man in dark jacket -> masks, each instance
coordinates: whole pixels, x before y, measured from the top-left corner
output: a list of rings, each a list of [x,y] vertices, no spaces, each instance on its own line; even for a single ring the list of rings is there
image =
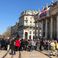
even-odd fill
[[[13,37],[10,44],[11,52],[10,54],[14,55],[15,53],[15,39]]]

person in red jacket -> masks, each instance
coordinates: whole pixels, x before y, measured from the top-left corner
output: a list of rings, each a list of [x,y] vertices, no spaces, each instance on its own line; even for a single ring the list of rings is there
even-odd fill
[[[18,34],[15,40],[15,46],[16,50],[20,50],[21,42],[19,38],[19,36]]]

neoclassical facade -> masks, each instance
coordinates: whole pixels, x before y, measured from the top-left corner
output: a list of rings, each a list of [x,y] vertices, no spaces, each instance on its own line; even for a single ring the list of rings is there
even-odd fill
[[[20,17],[19,18],[19,26],[18,31],[21,38],[22,39],[34,39],[35,33],[35,21],[34,16],[39,12],[35,10],[27,10],[22,12]]]
[[[54,2],[56,3],[52,3],[54,4],[48,7],[49,9],[50,10],[45,9],[41,12],[40,13],[40,14],[36,16],[38,16],[37,19],[38,24],[39,28],[38,26],[39,29],[38,36],[43,38],[52,39],[53,38],[54,39],[58,39],[58,2]]]

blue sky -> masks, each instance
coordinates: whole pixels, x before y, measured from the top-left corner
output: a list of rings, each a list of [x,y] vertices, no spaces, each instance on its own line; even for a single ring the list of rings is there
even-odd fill
[[[47,4],[51,4],[51,1],[53,0],[0,0],[0,34],[1,34],[6,31],[6,29],[10,26],[14,25],[16,22],[16,20],[17,22],[21,12],[25,10],[32,9],[30,10],[34,10],[43,9],[41,8]]]

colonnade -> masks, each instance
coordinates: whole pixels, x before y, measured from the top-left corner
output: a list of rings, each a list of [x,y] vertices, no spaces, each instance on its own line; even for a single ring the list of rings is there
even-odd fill
[[[54,38],[58,38],[58,13],[57,15],[49,17],[50,18],[46,18],[41,20],[42,26],[41,31],[42,29],[42,37],[47,38],[52,38],[50,39]],[[44,23],[44,21],[45,21],[45,22]]]

